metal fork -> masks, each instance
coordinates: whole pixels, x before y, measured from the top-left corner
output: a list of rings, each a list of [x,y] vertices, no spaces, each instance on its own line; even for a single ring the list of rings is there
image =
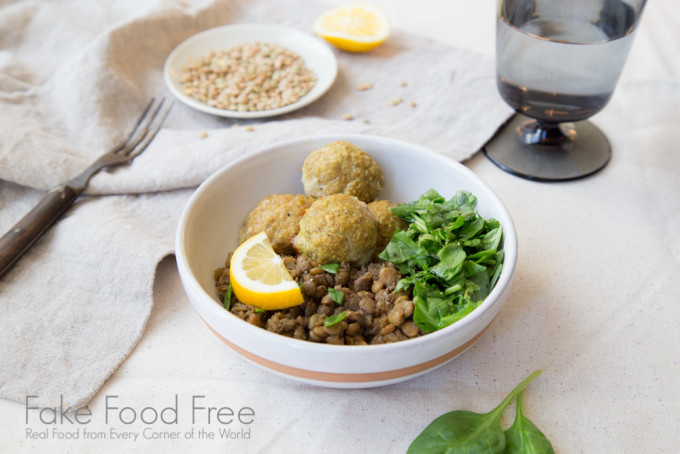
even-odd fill
[[[171,108],[172,104],[166,106],[164,97],[159,103],[152,99],[140,117],[135,127],[126,140],[119,145],[100,157],[79,175],[72,179],[55,187],[44,196],[34,208],[30,211],[5,234],[0,239],[0,279],[11,267],[31,246],[40,237],[60,218],[83,192],[92,176],[104,168],[128,163],[144,151],[160,129]]]

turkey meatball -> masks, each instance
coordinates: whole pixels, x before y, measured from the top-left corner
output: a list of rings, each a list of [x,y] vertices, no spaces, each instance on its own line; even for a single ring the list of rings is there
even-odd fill
[[[238,236],[239,243],[242,243],[250,237],[263,231],[266,232],[267,236],[275,251],[279,254],[294,254],[292,240],[299,231],[299,222],[305,212],[313,203],[314,199],[305,195],[273,194],[264,198],[250,211],[244,220]]]
[[[365,203],[353,196],[342,194],[335,194],[318,199],[310,206],[300,221],[300,230],[295,239],[295,249],[320,264],[348,262],[354,264],[365,264],[371,259],[376,248],[377,234],[377,221]]]
[[[305,192],[308,196],[319,198],[334,194],[345,194],[353,196],[366,203],[374,201],[384,186],[384,176],[381,169],[371,156],[350,143],[342,141],[336,141],[310,153],[305,160],[302,167],[302,181]]]

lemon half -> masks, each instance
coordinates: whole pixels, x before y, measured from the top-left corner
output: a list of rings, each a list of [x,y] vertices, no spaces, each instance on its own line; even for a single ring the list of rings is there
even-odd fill
[[[375,6],[364,3],[349,3],[331,9],[321,15],[315,20],[313,28],[315,33],[340,49],[353,52],[364,52],[372,49],[383,43],[388,38],[390,31],[389,22],[385,14]]]
[[[303,296],[297,282],[293,279],[283,263],[282,259],[273,249],[264,231],[247,240],[238,247],[233,254],[230,263],[230,279],[234,293],[241,302],[266,310],[275,310],[288,308],[303,303]]]

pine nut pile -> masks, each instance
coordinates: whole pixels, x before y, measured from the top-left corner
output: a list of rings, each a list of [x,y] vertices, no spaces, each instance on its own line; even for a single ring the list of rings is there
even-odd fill
[[[317,79],[313,71],[306,67],[303,59],[295,53],[279,45],[257,42],[235,46],[227,49],[211,51],[196,59],[190,59],[188,63],[182,67],[180,78],[185,94],[216,108],[242,112],[270,110],[294,103],[311,90]]]

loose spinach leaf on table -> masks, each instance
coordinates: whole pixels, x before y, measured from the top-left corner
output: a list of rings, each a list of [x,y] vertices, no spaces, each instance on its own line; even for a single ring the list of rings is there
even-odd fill
[[[496,219],[485,219],[475,210],[477,198],[467,191],[458,191],[454,196],[447,200],[434,190],[429,190],[414,202],[399,205],[392,209],[393,214],[409,222],[409,229],[396,233],[379,257],[394,263],[404,277],[398,283],[396,291],[413,287],[414,301],[414,322],[424,332],[435,331],[458,321],[478,306],[494,287],[502,270],[504,255],[500,247],[503,235],[502,225]]]
[[[517,405],[515,421],[509,429],[505,431],[506,445],[504,454],[555,454],[552,444],[538,428],[528,419],[523,414],[523,392],[520,392],[517,398]]]
[[[407,449],[407,454],[483,454],[503,454],[506,447],[506,436],[500,424],[501,416],[507,406],[542,372],[538,369],[526,378],[491,412],[484,414],[463,410],[449,412],[437,418],[420,433]]]

